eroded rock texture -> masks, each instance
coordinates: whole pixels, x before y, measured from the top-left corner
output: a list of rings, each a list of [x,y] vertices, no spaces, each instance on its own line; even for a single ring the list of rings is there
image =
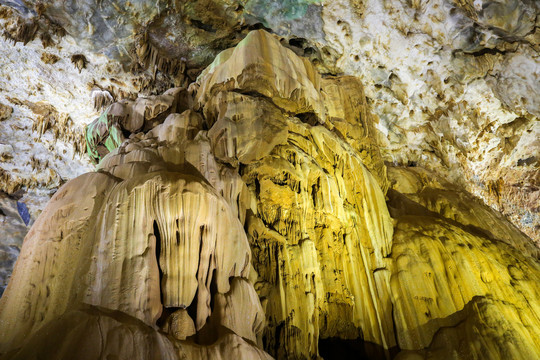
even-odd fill
[[[173,157],[176,163],[166,162],[159,154],[174,149],[158,145],[160,138],[140,141],[136,138],[102,161],[100,172],[86,174],[66,184],[53,198],[26,238],[10,287],[2,298],[2,353],[13,349],[14,359],[44,353],[48,356],[100,358],[106,353],[123,359],[155,357],[176,359],[186,354],[190,358],[214,358],[214,354],[226,358],[238,350],[244,358],[268,358],[266,354],[257,348],[265,319],[253,286],[249,281],[251,257],[248,241],[239,218],[227,201],[195,168],[180,157]],[[52,329],[65,327],[73,341],[68,341]],[[217,341],[222,344],[202,350],[196,343],[213,344]],[[194,150],[204,145],[205,141],[194,141]],[[95,353],[85,353],[84,347],[95,347]],[[160,328],[166,329],[170,336],[157,332]],[[74,354],[69,351],[72,347],[79,348]],[[203,167],[204,162],[192,162]],[[210,170],[217,170],[214,162]]]
[[[377,139],[377,121],[370,113],[361,82],[350,76],[321,76],[310,62],[281,45],[278,38],[260,29],[249,33],[236,47],[223,51],[189,88],[174,88],[159,96],[114,103],[87,130],[89,152],[99,163],[97,170],[70,181],[58,190],[26,237],[10,283],[0,302],[0,353],[8,359],[46,358],[193,359],[305,359],[354,357],[416,359],[448,358],[529,359],[540,357],[540,268],[538,247],[504,217],[452,183],[420,167],[393,167],[384,164]]]
[[[56,191],[62,183],[90,170],[90,160],[78,152],[86,148],[82,129],[111,104],[162,94],[171,87],[187,87],[220,51],[239,43],[250,30],[264,28],[280,36],[280,43],[308,59],[321,74],[348,74],[360,79],[380,130],[381,152],[385,161],[399,165],[416,164],[448,177],[495,209],[501,212],[535,241],[540,242],[539,183],[539,93],[540,59],[538,55],[538,1],[460,0],[409,1],[405,0],[299,0],[293,1],[271,0],[140,0],[124,2],[88,0],[67,1],[3,0],[0,4],[0,49],[3,55],[0,70],[0,102],[13,109],[12,116],[0,123],[0,190],[10,193],[22,188],[34,215],[40,212],[49,196],[34,196],[35,192]],[[54,110],[46,117],[32,110],[36,104]],[[116,146],[124,140],[118,137],[109,145]]]
[[[539,250],[525,235],[490,208],[431,173],[415,168],[394,168],[389,173],[395,188],[389,192],[389,207],[393,216],[397,220],[392,247],[393,269],[391,285],[398,342],[403,350],[423,349],[415,352],[425,358],[452,358],[454,351],[459,351],[459,358],[485,358],[489,359],[508,358],[525,359],[538,357],[538,306],[536,298],[538,293],[539,265]],[[415,358],[411,352],[403,352],[403,358]]]

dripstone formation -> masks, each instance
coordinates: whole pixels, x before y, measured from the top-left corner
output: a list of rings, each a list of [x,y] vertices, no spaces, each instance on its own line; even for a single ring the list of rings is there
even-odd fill
[[[88,154],[98,162],[97,170],[70,181],[59,189],[27,235],[10,282],[0,302],[0,354],[7,359],[315,359],[319,358],[426,359],[531,359],[540,358],[540,272],[539,251],[530,240],[495,211],[426,170],[385,165],[380,154],[375,127],[359,79],[346,76],[321,76],[309,61],[284,48],[274,36],[259,30],[252,32],[234,48],[223,51],[188,88],[173,88],[162,95],[114,103],[86,131]]]

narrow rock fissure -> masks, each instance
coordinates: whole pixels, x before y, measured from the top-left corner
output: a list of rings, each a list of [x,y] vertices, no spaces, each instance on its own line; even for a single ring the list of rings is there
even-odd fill
[[[160,317],[157,321],[156,325],[162,328],[167,318],[171,312],[164,306],[163,283],[162,284],[164,275],[160,262],[161,252],[161,236],[158,225],[156,219],[153,222],[153,231],[155,239],[155,257],[159,272],[160,299],[162,306],[162,312]]]

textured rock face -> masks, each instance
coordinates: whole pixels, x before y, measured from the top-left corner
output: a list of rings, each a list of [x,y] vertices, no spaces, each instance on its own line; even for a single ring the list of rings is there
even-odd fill
[[[189,88],[174,88],[159,96],[112,104],[89,130],[89,151],[99,153],[97,171],[81,175],[60,187],[26,237],[11,280],[0,302],[0,354],[9,359],[45,358],[194,359],[256,359],[281,358],[304,359],[350,357],[417,359],[444,358],[530,359],[540,357],[540,252],[530,239],[498,213],[460,187],[424,168],[385,166],[377,141],[377,119],[371,115],[360,81],[350,76],[321,76],[310,63],[279,44],[279,38],[260,30],[249,33],[235,48],[223,51]],[[117,143],[106,140],[114,125],[122,137]]]
[[[393,241],[392,255],[394,268],[391,283],[398,342],[402,349],[423,349],[418,352],[407,351],[398,356],[415,358],[413,352],[424,358],[449,358],[455,349],[459,349],[461,358],[485,358],[489,359],[508,358],[524,359],[538,357],[538,329],[536,301],[528,302],[538,291],[539,251],[530,240],[491,209],[428,172],[417,168],[394,168],[388,172],[396,190],[389,191],[391,213],[397,221]]]
[[[488,204],[511,218],[515,225],[537,241],[540,220],[537,206],[527,200],[538,198],[538,156],[540,149],[538,142],[538,83],[540,64],[538,56],[538,2],[526,1],[386,1],[369,0],[365,1],[336,1],[325,4],[321,16],[324,21],[325,40],[338,54],[337,67],[348,73],[360,76],[384,134],[382,152],[386,161],[402,165],[410,162],[442,174],[483,199]]]
[[[225,358],[237,351],[245,358],[268,358],[264,352],[253,347],[260,337],[264,322],[264,314],[252,284],[246,280],[250,273],[250,249],[239,218],[224,198],[192,167],[177,157],[178,165],[158,161],[160,148],[156,139],[146,141],[147,150],[136,150],[137,141],[133,141],[132,151],[121,148],[104,160],[100,172],[83,175],[65,185],[53,198],[28,235],[9,287],[2,299],[2,353],[12,349],[14,358],[23,358],[35,353],[64,357],[78,356],[70,348],[98,345],[95,353],[82,353],[84,358],[99,358],[105,353],[128,359],[134,355],[176,359],[186,354],[190,358],[213,358],[212,352]],[[52,329],[68,326],[73,339],[68,348],[62,348],[65,339]],[[202,351],[195,343],[215,343],[216,340],[224,344]],[[124,339],[132,345],[124,348],[117,339]],[[160,327],[167,330],[171,338],[157,332]],[[180,309],[187,309],[188,314],[179,315]],[[126,218],[117,214],[131,214]]]
[[[134,100],[138,93],[145,96],[162,94],[167,88],[186,86],[222,50],[238,43],[251,29],[264,27],[281,36],[280,42],[311,61],[321,73],[354,75],[362,81],[382,135],[382,155],[385,161],[403,165],[414,163],[449,177],[505,215],[526,234],[539,242],[540,217],[537,204],[538,196],[539,110],[538,1],[466,1],[440,0],[427,2],[395,0],[283,1],[249,0],[159,1],[139,0],[118,4],[108,1],[19,1],[0,1],[0,24],[6,40],[0,39],[1,51],[5,54],[0,91],[0,102],[13,106],[14,114],[5,126],[0,123],[5,139],[0,137],[0,145],[9,145],[25,159],[18,163],[31,163],[31,156],[38,152],[42,164],[39,178],[33,179],[32,167],[15,166],[15,159],[1,166],[0,180],[10,184],[4,188],[55,189],[63,182],[89,170],[87,159],[72,156],[72,145],[50,135],[75,135],[82,141],[81,129],[97,117],[89,105],[94,102],[98,107],[127,99]],[[52,122],[45,134],[31,130],[36,115],[6,97],[34,102],[43,101],[54,106],[64,121]],[[15,82],[12,74],[21,74]]]

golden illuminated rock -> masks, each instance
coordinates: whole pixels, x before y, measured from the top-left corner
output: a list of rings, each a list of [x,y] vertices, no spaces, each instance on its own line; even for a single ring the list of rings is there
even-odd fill
[[[540,345],[537,340],[540,329],[539,313],[540,275],[539,251],[528,238],[501,216],[465,192],[460,192],[445,181],[424,170],[416,168],[390,168],[389,173],[395,188],[404,194],[391,189],[389,207],[397,222],[394,234],[392,251],[393,267],[391,282],[391,290],[397,339],[401,349],[420,351],[403,353],[399,358],[449,358],[459,348],[459,358],[514,359],[529,359],[539,357]]]
[[[424,359],[441,358],[532,359],[540,357],[540,268],[538,248],[505,218],[460,188],[420,167],[387,167],[381,159],[376,120],[370,113],[361,82],[350,76],[319,76],[309,61],[282,47],[275,36],[261,30],[253,31],[233,49],[223,51],[188,89],[176,88],[158,96],[114,103],[90,131],[90,154],[101,160],[96,171],[76,178],[59,189],[27,235],[11,281],[0,301],[0,354],[9,359],[41,358],[198,359],[309,359],[360,356],[375,358]]]
[[[245,181],[255,194],[257,205],[255,212],[248,220],[248,233],[251,238],[255,266],[260,276],[260,284],[270,328],[283,327],[279,337],[269,333],[277,358],[291,353],[310,358],[317,354],[319,338],[337,337],[354,340],[362,334],[365,340],[390,348],[395,346],[392,324],[390,299],[386,287],[376,285],[380,281],[385,286],[388,280],[387,257],[391,249],[392,223],[387,211],[383,194],[374,177],[366,170],[357,154],[333,133],[320,126],[312,127],[294,119],[290,121],[289,144],[275,148],[272,154],[258,162],[248,165],[244,174]]]
[[[431,217],[415,216],[403,216],[398,219],[391,256],[395,259],[391,284],[394,307],[394,316],[399,344],[402,349],[428,349],[428,354],[436,353],[441,358],[450,357],[455,348],[461,348],[461,358],[516,359],[529,359],[538,357],[540,349],[537,339],[540,326],[538,300],[540,293],[540,266],[537,260],[524,255],[512,247],[482,236],[474,235],[448,223]],[[452,338],[455,344],[444,349],[438,342],[444,343],[443,336]],[[437,333],[444,328],[444,335]]]

